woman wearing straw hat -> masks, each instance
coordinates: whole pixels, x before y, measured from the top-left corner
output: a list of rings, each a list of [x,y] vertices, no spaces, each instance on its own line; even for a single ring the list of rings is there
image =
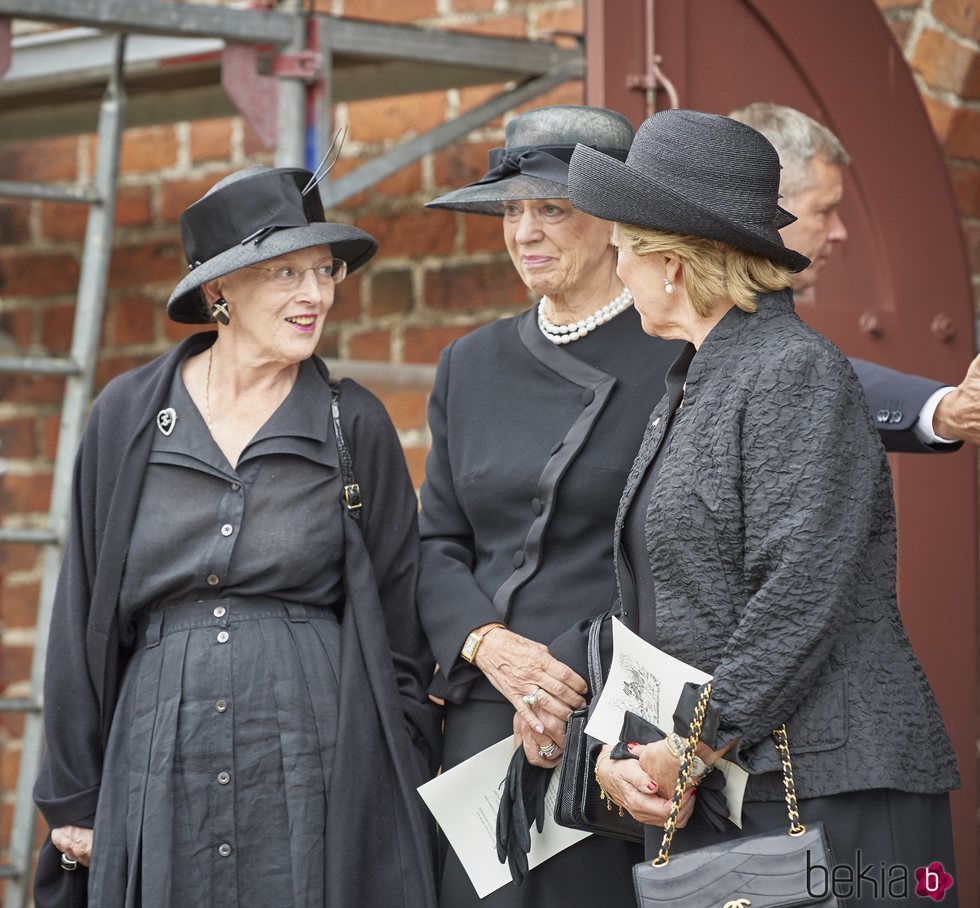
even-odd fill
[[[645,332],[684,343],[666,378],[666,396],[654,409],[621,501],[616,523],[617,569],[622,579],[629,565],[636,583],[636,602],[623,602],[625,619],[660,648],[714,676],[699,754],[708,766],[723,753],[750,772],[741,831],[726,822],[716,829],[698,813],[673,842],[676,851],[786,826],[783,780],[771,730],[786,723],[802,821],[824,821],[839,865],[918,868],[939,860],[954,877],[948,791],[959,784],[955,759],[930,687],[905,635],[895,598],[895,517],[888,463],[853,370],[835,346],[800,322],[793,309],[789,278],[809,261],[783,245],[777,231],[793,217],[778,206],[779,164],[774,148],[757,131],[725,117],[678,109],[658,113],[641,126],[626,161],[580,145],[570,163],[570,198],[577,208],[615,224],[619,276],[632,292]],[[664,820],[639,793],[650,778],[665,799],[675,792],[681,741],[669,739],[632,748],[636,760],[600,760],[599,780],[610,797],[647,825],[648,853],[657,854]],[[876,905],[871,885],[843,894]]]
[[[332,387],[315,349],[339,282],[375,254],[375,240],[352,226],[326,222],[314,175],[301,169],[250,168],[225,178],[181,215],[181,234],[190,269],[168,301],[167,314],[178,323],[215,323],[217,331],[194,334],[172,351],[110,383],[94,404],[75,470],[71,529],[54,608],[45,685],[47,753],[34,795],[52,830],[40,861],[35,894],[38,906],[84,904],[86,891],[93,905],[392,906],[427,908],[435,903],[429,833],[415,790],[437,764],[438,716],[424,693],[433,665],[417,619],[414,596],[417,556],[416,500],[396,435],[378,399],[351,381]]]

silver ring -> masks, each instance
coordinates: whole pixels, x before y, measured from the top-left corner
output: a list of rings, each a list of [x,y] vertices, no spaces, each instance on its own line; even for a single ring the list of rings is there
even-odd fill
[[[557,743],[553,741],[552,743],[545,748],[539,748],[538,753],[541,758],[551,760],[559,748]]]
[[[65,853],[62,853],[60,861],[61,867],[64,871],[75,871],[78,865],[78,861],[70,859]]]
[[[541,688],[537,688],[534,692],[522,696],[522,701],[527,705],[532,707],[536,704],[537,700],[537,694],[540,689]]]

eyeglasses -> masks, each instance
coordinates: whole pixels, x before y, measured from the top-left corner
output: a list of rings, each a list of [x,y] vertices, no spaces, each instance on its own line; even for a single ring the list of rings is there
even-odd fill
[[[265,271],[268,275],[268,279],[278,287],[285,289],[295,289],[301,285],[307,271],[313,271],[315,278],[320,285],[338,284],[343,281],[347,274],[348,266],[346,261],[338,258],[331,258],[309,268],[300,269],[290,265],[279,266],[274,268],[260,265],[254,265],[246,267]]]

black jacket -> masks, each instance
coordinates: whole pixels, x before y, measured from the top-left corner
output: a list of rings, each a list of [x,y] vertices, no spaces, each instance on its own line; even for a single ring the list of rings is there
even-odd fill
[[[683,400],[649,502],[645,502],[648,565],[632,565],[633,571],[652,570],[656,586],[656,622],[629,614],[629,623],[656,627],[657,646],[714,676],[713,703],[720,717],[718,746],[739,737],[736,759],[753,775],[746,795],[749,800],[778,800],[783,797],[778,755],[768,731],[786,721],[799,796],[814,797],[878,787],[933,794],[958,786],[957,764],[932,692],[905,634],[896,602],[895,515],[889,466],[855,374],[839,350],[796,318],[788,291],[762,297],[755,315],[733,308],[709,334],[690,363]],[[620,503],[616,527],[617,552],[624,516],[664,436],[668,400],[654,410]]]
[[[427,908],[435,901],[423,808],[414,789],[438,766],[439,716],[424,694],[433,663],[418,622],[414,599],[417,559],[416,501],[398,438],[380,402],[355,383],[341,383],[342,422],[364,497],[363,536],[346,521],[348,602],[343,619],[341,697],[337,755],[329,795],[327,846],[338,858],[328,881],[329,904],[399,905]],[[119,627],[116,608],[124,562],[157,415],[181,361],[213,343],[214,333],[193,335],[167,354],[112,381],[95,402],[75,466],[70,530],[54,605],[45,679],[46,751],[34,796],[49,825],[92,825],[99,793],[103,755],[122,674],[134,641],[132,627]],[[86,872],[61,872],[56,851],[47,840],[35,878],[38,908],[85,904]],[[341,507],[340,501],[328,501],[323,507]],[[325,392],[322,407],[331,405]]]

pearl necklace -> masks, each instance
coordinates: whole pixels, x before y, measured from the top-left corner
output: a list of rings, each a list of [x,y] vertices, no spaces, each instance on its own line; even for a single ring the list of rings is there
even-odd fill
[[[615,299],[587,317],[571,324],[555,325],[545,315],[546,297],[542,297],[538,306],[538,324],[541,331],[548,340],[557,345],[568,344],[583,337],[621,313],[633,303],[633,297],[628,287],[624,289]]]

